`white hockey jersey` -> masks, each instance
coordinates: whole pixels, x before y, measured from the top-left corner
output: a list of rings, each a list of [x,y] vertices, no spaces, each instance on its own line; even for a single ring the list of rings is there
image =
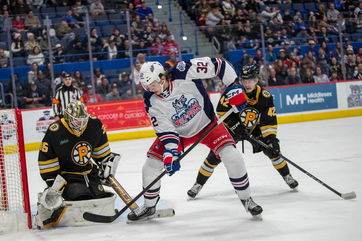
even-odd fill
[[[197,134],[211,122],[215,116],[213,106],[203,85],[202,80],[217,77],[219,77],[226,86],[230,85],[236,80],[237,74],[231,65],[227,61],[217,58],[202,57],[204,58],[195,58],[188,61],[182,61],[177,63],[171,70],[171,79],[169,88],[163,92],[160,96],[156,95],[151,92],[145,92],[144,96],[145,106],[155,132],[167,149],[172,149],[177,148],[179,141],[179,137],[191,137]]]

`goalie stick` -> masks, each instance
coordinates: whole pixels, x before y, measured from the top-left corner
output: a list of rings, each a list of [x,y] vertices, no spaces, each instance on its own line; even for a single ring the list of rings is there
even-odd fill
[[[132,201],[132,198],[131,197],[113,175],[111,175],[107,178],[107,182],[114,190],[122,200],[125,204],[127,204]],[[175,215],[175,213],[174,209],[170,208],[166,209],[160,209],[156,210],[154,217],[160,218],[163,217],[170,217]],[[132,211],[140,207],[135,203],[134,203],[128,207]]]
[[[83,218],[89,221],[101,223],[110,223],[114,221],[116,219],[122,214],[133,204],[146,192],[168,172],[165,170],[158,176],[146,187],[133,199],[122,209],[112,216],[107,216],[99,215],[87,212],[83,213]],[[221,123],[232,113],[233,113],[233,108],[232,108],[222,116],[211,128],[201,135],[199,139],[188,148],[176,161],[180,161],[193,149],[212,131]]]
[[[262,141],[252,136],[250,136],[250,139],[265,148],[268,149],[274,153],[279,155],[289,163],[302,172],[313,179],[314,180],[325,187],[339,196],[344,199],[347,200],[356,198],[356,194],[354,191],[347,193],[341,193],[336,190],[325,183],[298,165],[297,164],[281,154],[276,152],[273,148],[266,144]]]

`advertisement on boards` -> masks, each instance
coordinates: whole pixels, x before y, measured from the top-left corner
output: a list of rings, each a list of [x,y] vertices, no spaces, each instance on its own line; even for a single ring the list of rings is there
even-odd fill
[[[350,82],[345,84],[347,84],[347,105],[349,108],[354,107],[358,107],[362,106],[362,86],[361,82]]]
[[[331,109],[338,108],[337,97],[336,84],[321,84],[319,85],[310,85],[300,86],[286,87],[272,88],[268,89],[273,96],[275,105],[278,113],[288,113],[308,111],[321,110]]]

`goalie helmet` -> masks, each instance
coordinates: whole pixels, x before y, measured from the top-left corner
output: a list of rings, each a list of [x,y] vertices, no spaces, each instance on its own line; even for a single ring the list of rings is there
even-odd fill
[[[148,90],[148,85],[152,84],[155,81],[159,83],[161,82],[161,80],[160,76],[165,73],[164,66],[163,68],[162,64],[156,61],[152,62],[147,62],[143,64],[140,70],[140,81],[142,85],[145,90]]]
[[[69,103],[64,111],[64,118],[71,129],[78,134],[79,133],[84,130],[88,122],[89,116],[89,114],[88,114],[85,106],[81,101],[77,100]]]
[[[259,67],[257,66],[255,62],[254,63],[246,65],[244,65],[241,72],[240,77],[241,80],[253,79],[256,78],[259,73]]]

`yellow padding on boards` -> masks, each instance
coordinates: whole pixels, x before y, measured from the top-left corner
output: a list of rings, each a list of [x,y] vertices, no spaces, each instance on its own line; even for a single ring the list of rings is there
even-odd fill
[[[330,119],[341,118],[349,117],[362,116],[362,109],[352,109],[350,110],[346,110],[327,112],[319,113],[303,114],[299,114],[291,116],[278,116],[278,124],[292,123],[310,121]],[[140,131],[126,132],[112,134],[108,134],[109,141],[116,141],[136,139],[152,137],[156,136],[153,130],[144,130]],[[39,150],[41,142],[35,143],[29,143],[25,144],[25,151],[32,151]]]

